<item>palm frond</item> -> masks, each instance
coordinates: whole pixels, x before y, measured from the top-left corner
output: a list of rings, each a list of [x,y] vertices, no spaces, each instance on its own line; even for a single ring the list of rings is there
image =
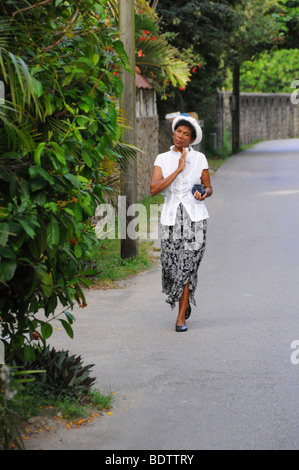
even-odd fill
[[[16,115],[22,114],[23,118],[26,114],[22,108],[18,109],[18,107],[13,104],[6,101],[4,104],[0,104],[0,122],[2,122],[1,131],[0,149],[10,148],[10,145],[13,150],[19,150],[26,149],[28,152],[34,148],[34,138],[31,130],[31,126],[28,124],[29,118],[27,122],[23,119],[24,122],[20,123],[15,118]]]
[[[157,66],[169,79],[174,87],[178,85],[185,87],[189,80],[190,76],[190,70],[188,63],[178,58],[179,53],[178,50],[168,44],[163,38],[159,38],[155,42],[151,41],[144,42],[142,46],[141,53],[137,54],[136,61],[137,65],[157,68]]]
[[[43,115],[42,109],[36,95],[36,85],[37,81],[32,77],[28,68],[23,59],[19,57],[2,47],[0,47],[0,69],[4,82],[8,88],[7,93],[17,113],[17,118],[19,122],[22,122],[22,109],[30,107],[31,103],[34,103],[35,115],[42,119]]]

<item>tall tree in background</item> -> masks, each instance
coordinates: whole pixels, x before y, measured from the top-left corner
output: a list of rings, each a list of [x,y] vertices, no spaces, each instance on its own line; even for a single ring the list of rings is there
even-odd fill
[[[239,152],[240,146],[240,69],[242,62],[249,60],[254,57],[257,53],[272,47],[279,32],[279,25],[278,18],[282,10],[279,4],[279,0],[248,0],[237,2],[233,7],[239,27],[235,29],[233,34],[230,39],[230,46],[227,51],[228,62],[233,70],[233,95],[232,130],[232,149],[233,153]]]
[[[293,81],[298,78],[299,62],[299,4],[297,0],[279,0],[283,9],[277,16],[279,31],[278,35],[273,38],[273,42],[270,47],[254,57],[254,60],[246,61],[242,64],[241,71],[241,91],[271,92],[289,92]]]
[[[158,0],[157,12],[161,17],[161,24],[163,31],[172,33],[171,39],[174,46],[184,52],[186,58],[190,57],[193,61],[191,69],[191,79],[186,88],[176,92],[170,92],[167,101],[159,100],[159,110],[161,115],[174,111],[196,111],[202,119],[206,116],[214,99],[216,90],[222,86],[226,63],[226,52],[230,43],[230,39],[238,25],[238,18],[235,12],[231,7],[232,2],[223,0],[214,2],[203,0],[184,1]]]
[[[278,20],[280,28],[280,32],[277,38],[277,47],[287,49],[299,49],[299,5],[298,0],[279,0],[279,2],[282,6],[283,10],[280,14]]]
[[[206,117],[208,113],[216,92],[224,82],[226,71],[230,66],[233,70],[234,83],[233,118],[233,140],[232,144],[234,152],[239,149],[239,105],[240,83],[239,73],[241,62],[249,59],[259,52],[272,45],[279,32],[278,22],[281,9],[279,5],[279,0],[224,0],[212,1],[200,0],[171,2],[170,0],[160,0],[156,10],[162,17],[162,24],[165,31],[169,30],[176,34],[173,40],[174,44],[182,50],[191,52],[201,58],[198,67],[194,67],[191,82],[184,91],[171,97],[168,102],[160,102],[159,108],[162,113],[179,110],[183,106],[187,109],[197,111],[200,117]]]

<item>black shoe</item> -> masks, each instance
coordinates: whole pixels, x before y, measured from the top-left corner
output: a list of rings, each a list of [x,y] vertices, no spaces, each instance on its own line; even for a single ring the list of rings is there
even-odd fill
[[[182,326],[176,325],[176,332],[184,332],[188,330],[187,326],[183,325],[185,326]]]
[[[191,313],[191,306],[189,303],[185,313],[185,320],[186,320],[190,317]]]

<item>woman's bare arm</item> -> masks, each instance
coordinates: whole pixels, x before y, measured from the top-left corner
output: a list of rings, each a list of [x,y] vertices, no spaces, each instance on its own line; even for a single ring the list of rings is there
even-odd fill
[[[206,169],[202,171],[201,180],[201,181],[205,188],[206,192],[206,197],[210,197],[212,195],[213,191],[210,179],[209,169]]]

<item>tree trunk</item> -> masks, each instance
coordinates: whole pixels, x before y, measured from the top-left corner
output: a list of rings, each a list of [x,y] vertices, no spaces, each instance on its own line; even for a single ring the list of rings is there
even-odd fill
[[[131,65],[132,70],[132,74],[126,71],[122,71],[121,77],[124,85],[124,89],[120,101],[120,106],[125,112],[130,123],[131,129],[125,131],[124,140],[129,144],[136,145],[136,90],[135,67],[135,28],[134,5],[134,0],[121,0],[119,3],[119,18],[120,38],[123,43]],[[124,258],[136,257],[138,253],[138,240],[134,240],[129,237],[127,228],[133,217],[127,215],[129,206],[137,202],[137,160],[131,159],[127,169],[121,173],[121,186],[122,196],[125,196],[125,207],[122,212],[125,220],[122,222],[125,233],[122,234],[121,241],[121,257]]]
[[[232,123],[232,149],[233,153],[237,153],[240,149],[240,64],[235,64],[233,71],[233,100]]]

